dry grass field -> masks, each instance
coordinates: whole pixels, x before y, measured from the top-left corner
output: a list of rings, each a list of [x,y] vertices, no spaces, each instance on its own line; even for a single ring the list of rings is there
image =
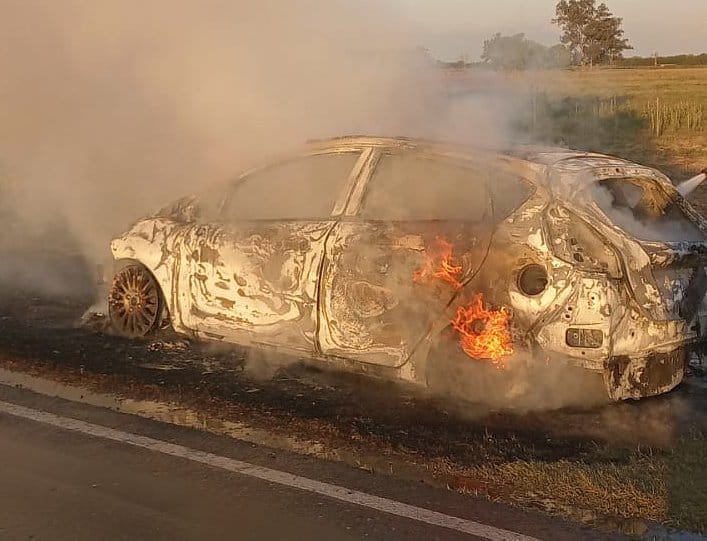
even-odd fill
[[[535,138],[543,140],[561,140],[572,146],[610,153],[659,168],[677,181],[690,177],[707,165],[707,68],[651,68],[647,69],[603,69],[567,71],[547,71],[521,75],[508,75],[510,82],[520,85],[528,92],[529,106],[524,117],[518,120],[521,128]],[[703,211],[707,209],[707,187],[696,197]]]

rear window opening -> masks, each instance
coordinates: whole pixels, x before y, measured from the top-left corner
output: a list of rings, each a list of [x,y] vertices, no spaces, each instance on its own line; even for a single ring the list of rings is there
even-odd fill
[[[654,180],[641,178],[620,178],[599,181],[595,194],[596,202],[603,212],[618,226],[628,233],[642,240],[670,242],[685,241],[705,241],[705,236],[682,210],[675,200],[679,195],[668,195]]]

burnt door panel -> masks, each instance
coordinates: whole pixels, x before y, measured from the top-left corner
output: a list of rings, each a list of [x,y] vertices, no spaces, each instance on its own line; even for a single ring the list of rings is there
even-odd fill
[[[243,343],[252,342],[286,346],[293,349],[312,351],[316,321],[316,301],[317,279],[324,249],[324,239],[334,222],[314,221],[265,222],[248,222],[231,226],[196,226],[185,235],[181,260],[180,281],[182,314],[188,327],[208,337]]]
[[[483,264],[491,238],[493,213],[488,192],[489,168],[424,152],[390,149],[382,151],[374,171],[361,188],[362,197],[353,200],[346,214],[353,217],[336,225],[328,237],[321,281],[319,340],[322,353],[393,367],[402,365],[461,288]]]
[[[327,242],[322,277],[319,340],[323,354],[350,358],[364,362],[394,367],[402,365],[465,282],[475,274],[483,263],[492,228],[485,223],[402,222],[359,221],[343,221],[334,227]]]
[[[256,170],[237,181],[228,194],[220,214],[223,225],[194,226],[185,236],[180,279],[182,312],[188,314],[188,327],[206,336],[241,343],[264,343],[310,352],[315,351],[317,283],[327,235],[334,224],[331,214],[337,203],[345,198],[356,163],[362,158],[359,150],[348,150],[340,152],[327,152],[297,157]]]

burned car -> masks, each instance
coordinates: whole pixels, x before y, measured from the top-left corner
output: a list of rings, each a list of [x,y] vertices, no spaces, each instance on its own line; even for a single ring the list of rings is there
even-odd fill
[[[277,349],[332,366],[430,385],[441,366],[483,364],[498,372],[513,357],[541,363],[569,363],[603,375],[608,395],[615,400],[644,397],[668,391],[681,383],[689,354],[704,343],[707,282],[705,270],[707,225],[664,175],[652,169],[612,157],[563,149],[524,147],[505,152],[491,152],[404,138],[350,137],[312,143],[302,151],[246,173],[207,196],[185,198],[140,221],[110,245],[118,264],[109,295],[109,313],[115,329],[128,336],[143,336],[168,323],[176,331],[195,338]]]

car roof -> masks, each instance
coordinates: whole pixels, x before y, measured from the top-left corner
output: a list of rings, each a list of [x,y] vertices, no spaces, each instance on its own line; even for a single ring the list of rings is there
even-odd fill
[[[502,148],[460,142],[399,136],[395,137],[366,135],[348,135],[324,139],[314,139],[307,142],[310,149],[317,150],[331,150],[366,147],[424,151],[444,153],[452,152],[472,158],[481,155],[494,154],[500,156],[514,157],[528,161],[550,165],[557,161],[574,157],[610,157],[605,155],[575,150],[567,148],[526,144],[512,145]]]
[[[525,144],[510,145],[505,148],[489,148],[482,145],[407,137],[386,137],[366,135],[349,135],[335,138],[312,140],[307,143],[311,151],[340,151],[369,147],[394,150],[406,150],[448,156],[460,159],[477,160],[487,158],[504,159],[508,161],[523,162],[516,164],[541,174],[527,179],[539,184],[545,184],[558,197],[570,197],[579,190],[599,180],[632,176],[640,176],[653,179],[668,189],[674,189],[671,181],[660,172],[652,168],[634,163],[624,159],[604,154],[560,147]]]

